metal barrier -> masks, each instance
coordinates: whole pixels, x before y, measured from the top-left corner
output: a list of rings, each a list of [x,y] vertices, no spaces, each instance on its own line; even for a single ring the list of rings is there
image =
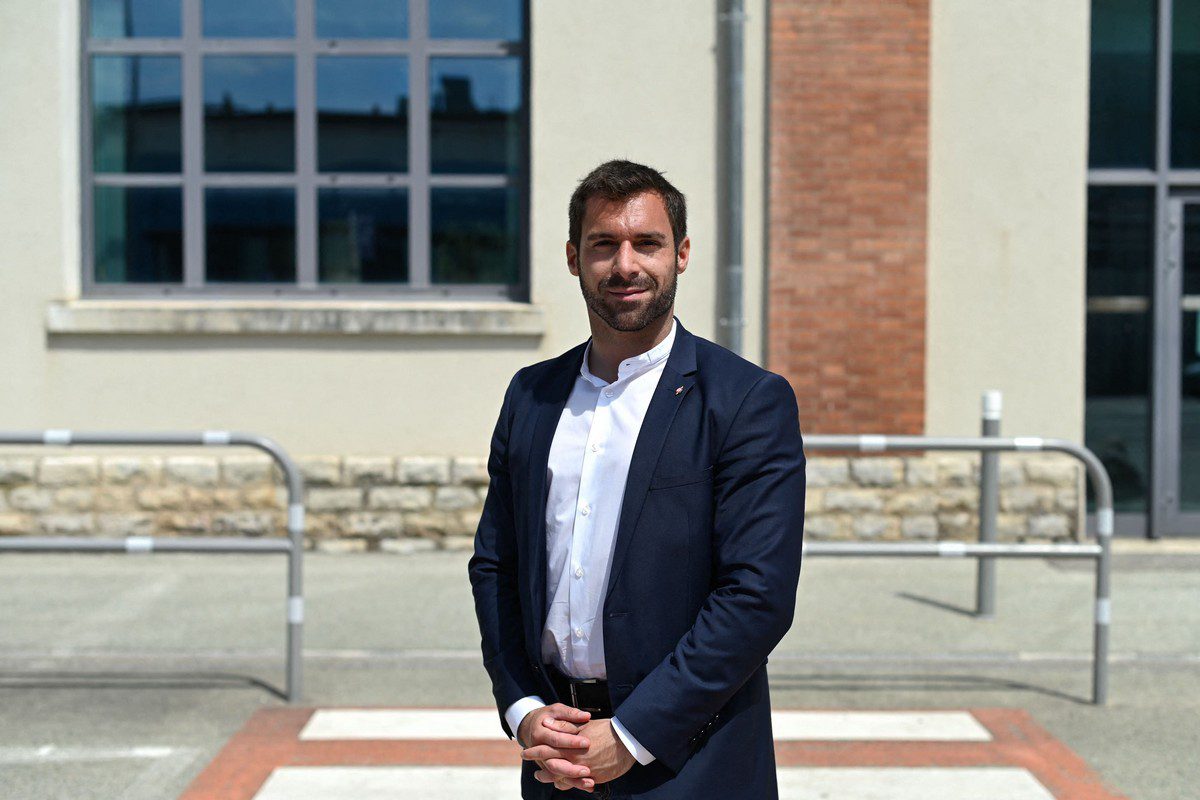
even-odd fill
[[[804,542],[804,555],[812,556],[972,557],[976,559],[1005,557],[1026,558],[1078,558],[1096,560],[1093,657],[1093,704],[1103,705],[1107,702],[1109,634],[1111,615],[1110,593],[1111,543],[1113,528],[1113,498],[1111,482],[1100,460],[1087,448],[1065,440],[1030,437],[1001,438],[995,437],[933,437],[894,435],[810,435],[805,437],[805,450],[857,450],[866,453],[899,450],[979,451],[983,454],[1005,451],[1055,451],[1068,454],[1083,462],[1095,490],[1097,514],[1097,542],[1073,544],[1004,544],[992,542],[910,542],[891,544],[847,542]]]
[[[0,445],[71,446],[76,445],[195,446],[247,446],[266,452],[283,470],[288,492],[287,519],[288,538],[250,539],[239,537],[207,537],[189,536],[171,537],[131,536],[115,539],[64,537],[0,537],[0,552],[18,552],[217,553],[286,554],[288,559],[286,697],[291,704],[300,700],[302,688],[302,631],[304,612],[301,580],[305,522],[303,478],[297,465],[279,445],[269,438],[257,435],[222,431],[146,433],[126,432],[83,432],[67,430],[48,430],[36,432],[0,432]]]

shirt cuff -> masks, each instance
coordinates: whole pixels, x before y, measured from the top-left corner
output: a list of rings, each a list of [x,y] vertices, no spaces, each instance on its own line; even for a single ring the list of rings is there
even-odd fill
[[[625,728],[616,717],[611,717],[611,724],[617,735],[629,751],[641,765],[647,765],[655,760],[655,757],[636,740]]]
[[[546,705],[541,697],[535,695],[522,698],[512,704],[505,713],[505,719],[514,737],[522,747],[528,746],[521,743],[517,735],[520,724],[528,713]]]

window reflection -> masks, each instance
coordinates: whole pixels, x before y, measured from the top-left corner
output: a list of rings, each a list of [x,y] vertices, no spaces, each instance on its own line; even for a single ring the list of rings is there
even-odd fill
[[[1155,147],[1156,47],[1156,0],[1093,0],[1091,44],[1090,117],[1089,163],[1093,167],[1153,167]]]
[[[408,4],[402,0],[315,0],[316,35],[320,38],[408,38]]]
[[[182,212],[181,191],[180,187],[138,187],[96,186],[93,197],[95,266],[94,278],[97,283],[181,282],[183,277],[182,246]]]
[[[203,35],[213,37],[260,37],[265,38],[290,37],[294,36],[294,0],[203,0]]]
[[[337,57],[319,57],[317,62],[318,166],[319,171],[406,171],[408,166],[408,80],[407,59],[400,57]]]
[[[452,38],[468,39],[475,38],[516,40],[521,38],[523,23],[522,0],[433,0],[429,6],[430,36],[434,38]]]
[[[294,71],[292,58],[287,56],[207,56],[204,60],[205,170],[210,171],[290,171],[294,169]]]
[[[1087,254],[1087,293],[1089,297],[1112,296],[1129,296],[1150,297],[1152,293],[1152,276],[1154,260],[1154,190],[1150,187],[1091,186],[1088,193]]]
[[[432,234],[432,280],[436,283],[510,283],[517,281],[517,228],[519,216],[517,194],[514,188],[482,189],[441,189],[432,190],[431,200]]]
[[[519,170],[522,135],[522,115],[523,101],[520,78],[520,61],[516,58],[435,58],[430,60],[431,143],[432,171],[443,173],[515,173]]]
[[[376,282],[402,282],[408,280],[408,195],[405,189],[323,189],[319,193],[319,274],[321,282],[371,283]]]
[[[90,6],[91,35],[96,37],[113,38],[142,37],[179,37],[181,33],[180,0],[92,0]]]
[[[290,188],[235,189],[210,188],[205,190],[206,236],[206,278],[210,281],[245,282],[290,282],[295,280],[295,203],[294,190]]]
[[[1200,0],[1175,0],[1173,11],[1171,146],[1171,161],[1174,168],[1200,168]]]
[[[96,172],[181,172],[181,87],[179,58],[174,56],[137,56],[115,55],[92,57],[93,162]]]

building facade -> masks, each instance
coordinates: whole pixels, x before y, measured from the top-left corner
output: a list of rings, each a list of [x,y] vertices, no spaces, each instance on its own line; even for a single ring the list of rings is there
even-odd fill
[[[692,332],[723,342],[722,249],[727,241],[728,17],[723,4],[448,0],[241,0],[15,0],[0,7],[0,186],[2,429],[245,430],[272,436],[305,465],[313,542],[323,548],[400,550],[468,546],[486,486],[486,449],[505,383],[519,367],[559,354],[589,336],[584,305],[563,256],[569,195],[579,177],[606,158],[625,157],[659,167],[688,197],[694,260],[680,282],[676,314]],[[805,433],[978,434],[982,392],[1004,392],[1004,434],[1069,438],[1096,448],[1115,478],[1123,533],[1195,534],[1196,472],[1195,310],[1168,259],[1195,263],[1198,217],[1186,196],[1198,114],[1195,1],[1073,0],[1056,4],[754,0],[744,3],[741,353],[792,381]],[[242,452],[6,449],[0,455],[0,534],[149,535],[276,532],[284,511],[270,466]],[[976,456],[810,454],[808,535],[831,538],[971,538],[979,524]],[[1068,459],[1004,456],[1000,529],[1005,538],[1071,538],[1087,528],[1081,473]],[[1164,68],[1176,86],[1166,154],[1160,98]],[[1148,140],[1112,143],[1105,135],[1134,136],[1136,119],[1158,132]]]

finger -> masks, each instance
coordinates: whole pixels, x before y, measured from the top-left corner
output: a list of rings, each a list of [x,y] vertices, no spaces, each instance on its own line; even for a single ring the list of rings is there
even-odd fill
[[[548,745],[535,745],[531,747],[526,747],[521,752],[521,757],[528,762],[540,762],[549,758],[564,758],[568,760],[581,757],[588,752],[584,750],[571,750],[567,748],[552,747]]]
[[[531,737],[533,741],[531,746],[542,745],[549,745],[553,747],[586,750],[590,745],[590,740],[586,736],[546,729],[534,731]]]
[[[553,783],[555,787],[565,791],[570,788],[579,788],[590,793],[594,792],[595,781],[590,778],[583,779],[556,777],[549,773],[540,770],[534,773],[535,780],[545,783]]]
[[[579,732],[583,727],[563,719],[559,719],[549,715],[544,715],[541,719],[542,725],[550,729],[574,734]]]
[[[590,718],[590,712],[585,711],[560,703],[555,703],[549,707],[551,714],[558,718],[578,722],[587,722]]]
[[[551,773],[561,777],[582,778],[590,776],[590,769],[585,765],[576,764],[570,761],[560,758],[551,757],[545,760],[546,767]]]

